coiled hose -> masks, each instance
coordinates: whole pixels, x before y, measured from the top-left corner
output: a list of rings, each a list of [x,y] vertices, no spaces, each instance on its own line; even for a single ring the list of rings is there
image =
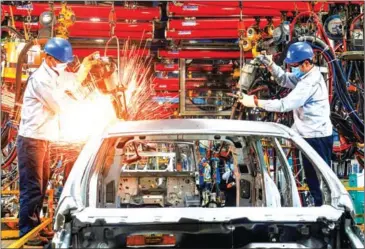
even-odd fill
[[[328,58],[327,62],[333,66],[332,68],[333,72],[334,79],[335,95],[339,98],[345,109],[349,117],[354,125],[359,136],[362,141],[364,140],[364,132],[363,134],[364,126],[364,122],[361,120],[356,111],[353,107],[352,99],[347,90],[347,83],[346,76],[340,63],[337,59],[335,55],[327,44],[321,40],[315,37],[309,36],[303,36],[298,38],[299,41],[308,42],[312,45],[311,46],[322,51],[326,58]]]
[[[11,136],[16,136],[17,132],[16,129],[15,124],[19,124],[20,120],[21,107],[22,103],[22,99],[24,91],[26,84],[22,84],[22,71],[26,56],[31,47],[35,45],[43,45],[47,43],[47,39],[35,39],[28,42],[24,47],[20,53],[18,57],[16,68],[16,80],[15,101],[15,105],[11,116],[13,120],[7,124],[4,128],[1,133],[1,137],[2,147],[3,149],[9,142]],[[15,159],[17,154],[16,151],[16,145],[11,148],[8,154],[3,160],[1,166],[2,169],[8,168]]]

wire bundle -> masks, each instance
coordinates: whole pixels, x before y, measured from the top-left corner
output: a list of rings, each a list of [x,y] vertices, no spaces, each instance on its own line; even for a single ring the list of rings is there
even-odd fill
[[[314,49],[319,50],[325,59],[328,64],[329,69],[333,77],[333,82],[335,91],[334,94],[334,99],[338,98],[341,102],[347,114],[351,121],[354,126],[356,134],[361,142],[364,140],[364,122],[359,116],[357,112],[354,108],[354,104],[349,93],[347,89],[348,81],[341,64],[334,53],[330,50],[329,46],[319,39],[315,37],[308,36],[304,36],[297,39],[300,41],[304,41],[309,43]]]

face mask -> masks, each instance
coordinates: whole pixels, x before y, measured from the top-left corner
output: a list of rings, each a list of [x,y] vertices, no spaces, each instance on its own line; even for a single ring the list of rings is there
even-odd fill
[[[54,70],[60,73],[64,71],[65,71],[66,67],[67,67],[67,63],[58,63],[60,64],[55,64],[57,65],[53,67]]]
[[[299,69],[299,65],[298,67],[292,67],[292,72],[296,77],[296,78],[300,79],[299,78],[305,74],[306,73],[304,73]]]

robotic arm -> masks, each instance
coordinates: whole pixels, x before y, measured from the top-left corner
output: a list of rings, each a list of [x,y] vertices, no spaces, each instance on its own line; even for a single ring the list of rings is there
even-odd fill
[[[112,58],[108,57],[102,57],[98,59],[100,63],[93,65],[88,75],[82,84],[84,86],[94,88],[102,94],[105,95],[110,95],[112,102],[116,115],[120,119],[128,119],[128,117],[124,86],[119,82],[118,76],[117,65]]]

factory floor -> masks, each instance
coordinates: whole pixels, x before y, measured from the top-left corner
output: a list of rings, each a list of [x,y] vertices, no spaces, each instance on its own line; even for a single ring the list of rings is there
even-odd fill
[[[11,244],[15,242],[17,240],[11,239],[7,240],[1,240],[1,248],[8,248]],[[23,248],[25,249],[29,248],[34,249],[44,248],[40,246],[39,247],[35,246],[30,246],[24,245]]]

